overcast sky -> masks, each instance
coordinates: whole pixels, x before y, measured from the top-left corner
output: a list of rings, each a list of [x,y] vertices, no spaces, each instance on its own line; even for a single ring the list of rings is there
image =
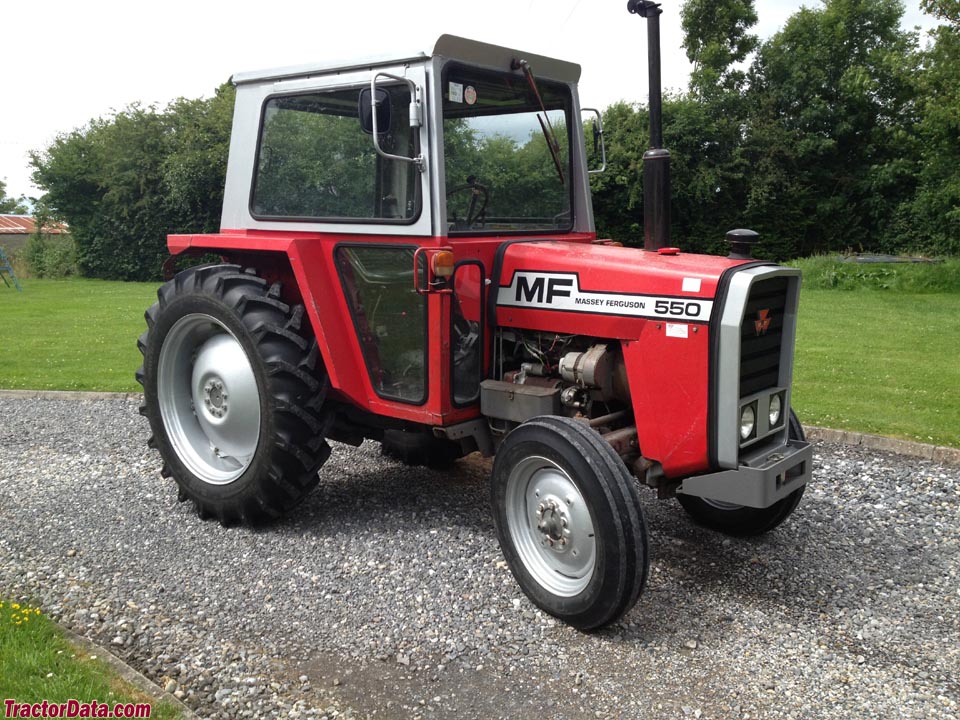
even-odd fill
[[[40,194],[30,183],[27,152],[44,148],[57,136],[136,101],[162,106],[175,97],[205,97],[235,72],[317,61],[358,58],[398,51],[429,51],[438,34],[449,33],[576,62],[583,67],[580,89],[581,103],[602,108],[618,100],[646,100],[645,21],[628,14],[625,0],[409,0],[297,1],[287,0],[164,0],[153,5],[127,0],[33,0],[4,5],[4,34],[0,44],[0,66],[6,79],[0,111],[0,174],[11,196]],[[682,50],[678,0],[663,0],[662,37],[664,87],[683,89],[689,68]],[[755,0],[759,19],[756,31],[763,38],[775,33],[798,6],[797,0]],[[932,27],[932,20],[918,12],[918,0],[907,0],[906,27]]]

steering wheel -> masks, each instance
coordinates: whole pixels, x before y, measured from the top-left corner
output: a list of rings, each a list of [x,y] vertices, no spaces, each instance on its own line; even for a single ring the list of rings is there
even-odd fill
[[[471,175],[467,179],[466,184],[454,187],[448,191],[446,195],[447,199],[458,193],[469,191],[471,195],[465,219],[461,222],[454,217],[454,222],[463,229],[472,227],[474,223],[483,220],[489,199],[487,187],[477,182],[475,176]]]

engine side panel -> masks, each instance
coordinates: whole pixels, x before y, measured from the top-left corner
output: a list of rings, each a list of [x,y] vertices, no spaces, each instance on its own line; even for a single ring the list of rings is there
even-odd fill
[[[724,271],[743,262],[703,255],[660,255],[636,249],[597,244],[517,243],[506,249],[493,292],[497,293],[496,320],[499,326],[619,340],[623,350],[640,449],[644,456],[661,463],[666,477],[680,477],[709,469],[708,434],[710,321],[714,313],[718,281]]]
[[[640,340],[623,342],[622,346],[641,451],[644,456],[660,462],[667,477],[681,477],[703,471],[709,467],[708,450],[708,378],[709,334],[704,327],[692,326],[686,337],[670,336],[664,324],[650,323]]]

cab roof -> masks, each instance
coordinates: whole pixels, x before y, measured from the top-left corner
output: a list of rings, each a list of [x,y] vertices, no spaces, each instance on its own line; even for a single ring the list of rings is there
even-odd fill
[[[498,46],[452,35],[444,34],[439,37],[431,53],[396,54],[376,56],[347,61],[335,61],[237,73],[231,78],[234,85],[251,84],[321,75],[409,63],[419,63],[435,57],[459,61],[467,64],[509,71],[513,59],[526,59],[537,77],[568,83],[579,81],[581,69],[578,64]]]

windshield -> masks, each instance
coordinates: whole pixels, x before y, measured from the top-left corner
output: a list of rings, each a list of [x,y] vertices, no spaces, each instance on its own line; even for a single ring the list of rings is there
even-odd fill
[[[447,226],[448,234],[565,231],[572,228],[569,136],[571,99],[569,89],[564,85],[540,80],[536,82],[547,116],[526,77],[520,73],[503,73],[453,66],[447,69],[443,83],[443,123],[446,187]],[[557,142],[555,163],[548,136],[551,125]]]

